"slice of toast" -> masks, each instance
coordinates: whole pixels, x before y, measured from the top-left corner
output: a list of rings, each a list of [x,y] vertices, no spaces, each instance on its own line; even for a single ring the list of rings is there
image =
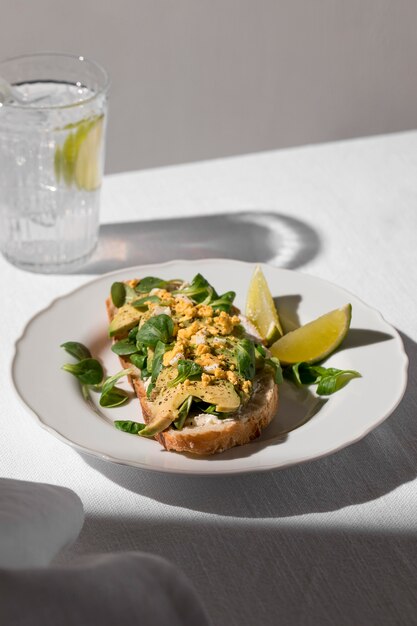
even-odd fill
[[[201,414],[186,422],[183,428],[179,430],[172,426],[155,435],[155,439],[167,450],[190,453],[194,455],[210,455],[222,452],[232,447],[245,444],[257,438],[268,425],[276,414],[278,403],[278,387],[271,372],[265,368],[261,373],[256,375],[253,384],[253,390],[249,401],[243,405],[234,413],[230,413],[226,419],[219,419],[212,415]],[[140,369],[134,368],[134,373],[129,376],[129,380],[140,402],[145,423],[149,423],[153,415],[153,404],[147,397],[145,385],[141,378]],[[111,322],[117,310],[109,297],[106,302],[108,317]],[[124,368],[132,368],[132,363],[121,355],[120,362]]]

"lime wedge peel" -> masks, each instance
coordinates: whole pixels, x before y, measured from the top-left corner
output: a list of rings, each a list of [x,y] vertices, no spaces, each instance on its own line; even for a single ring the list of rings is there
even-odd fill
[[[266,343],[270,345],[283,335],[283,331],[275,305],[268,285],[260,265],[256,267],[249,286],[246,305],[245,315],[255,326]]]
[[[62,146],[56,146],[54,161],[55,173],[58,183],[62,177],[68,187],[75,183],[81,189],[92,191],[98,188],[101,183],[101,154],[104,119],[101,115],[82,120],[76,124],[72,124],[64,127],[69,131]]]
[[[101,183],[101,152],[103,128],[103,118],[101,117],[92,124],[86,132],[79,146],[77,157],[75,164],[74,175],[75,181],[78,188],[90,191],[97,189]]]
[[[352,308],[350,303],[342,307],[329,312],[297,329],[286,334],[276,341],[270,348],[272,355],[280,360],[282,365],[290,365],[301,362],[312,364],[323,360],[338,348],[346,336],[350,327]]]

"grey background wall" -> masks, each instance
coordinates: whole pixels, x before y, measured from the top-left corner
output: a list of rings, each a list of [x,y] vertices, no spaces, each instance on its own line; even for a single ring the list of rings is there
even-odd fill
[[[417,127],[417,3],[413,0],[35,0],[0,0],[0,58],[35,51],[51,50],[81,54],[96,59],[107,68],[112,81],[106,169],[109,173],[357,136],[410,129]]]

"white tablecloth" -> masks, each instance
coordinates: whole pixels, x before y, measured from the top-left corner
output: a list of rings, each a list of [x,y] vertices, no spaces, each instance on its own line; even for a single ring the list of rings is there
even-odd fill
[[[82,275],[46,276],[23,272],[0,260],[2,304],[0,308],[1,348],[0,436],[1,440],[0,469],[3,476],[71,487],[82,498],[87,520],[78,541],[60,556],[60,563],[72,560],[75,555],[136,549],[162,555],[178,565],[193,582],[214,624],[339,624],[417,624],[417,205],[417,133],[413,132],[110,176],[105,179],[102,196],[102,240],[98,253]],[[226,256],[271,262],[329,279],[350,290],[377,309],[401,332],[410,359],[409,386],[402,403],[388,420],[360,442],[328,458],[289,469],[247,476],[206,478],[166,475],[111,464],[84,456],[41,429],[17,399],[8,374],[15,344],[29,318],[54,298],[91,279],[92,274],[132,264],[162,260],[170,256],[188,258],[208,255]],[[227,238],[216,240],[216,217],[221,214],[252,223],[258,218],[257,240],[243,239],[226,247]],[[193,246],[184,233],[187,225],[196,234],[202,224],[208,233]]]

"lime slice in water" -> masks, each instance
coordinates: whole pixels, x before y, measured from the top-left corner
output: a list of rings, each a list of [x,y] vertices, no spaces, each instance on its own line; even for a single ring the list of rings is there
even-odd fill
[[[301,362],[314,363],[322,360],[330,354],[342,343],[348,332],[351,320],[352,305],[348,304],[343,307],[332,311],[283,336],[270,347],[271,352],[273,356],[278,358],[283,365],[289,365]]]
[[[54,158],[54,166],[55,176],[58,183],[59,183],[61,177],[62,167],[62,157],[61,150],[59,146],[56,146]]]
[[[55,155],[55,171],[58,170],[57,162],[60,156],[60,164],[59,168],[65,182],[69,186],[72,184],[76,157],[77,153],[77,148],[76,133],[70,131],[60,151],[58,146]]]
[[[267,282],[260,266],[257,266],[251,280],[247,296],[246,308],[245,312],[246,316],[257,328],[262,338],[266,341],[267,345],[270,345],[283,335],[282,329],[278,314],[270,291]]]
[[[98,188],[101,183],[101,164],[100,160],[103,130],[103,116],[85,120],[67,126],[68,133],[61,149],[58,145],[55,151],[54,165],[55,173],[58,183],[62,175],[65,182],[70,187],[74,182],[78,188],[90,191]]]
[[[76,185],[80,188],[89,191],[93,191],[99,187],[101,183],[101,153],[103,129],[103,116],[94,122],[88,129],[84,135],[82,140],[78,148],[78,152],[75,164],[75,169],[74,173]]]

